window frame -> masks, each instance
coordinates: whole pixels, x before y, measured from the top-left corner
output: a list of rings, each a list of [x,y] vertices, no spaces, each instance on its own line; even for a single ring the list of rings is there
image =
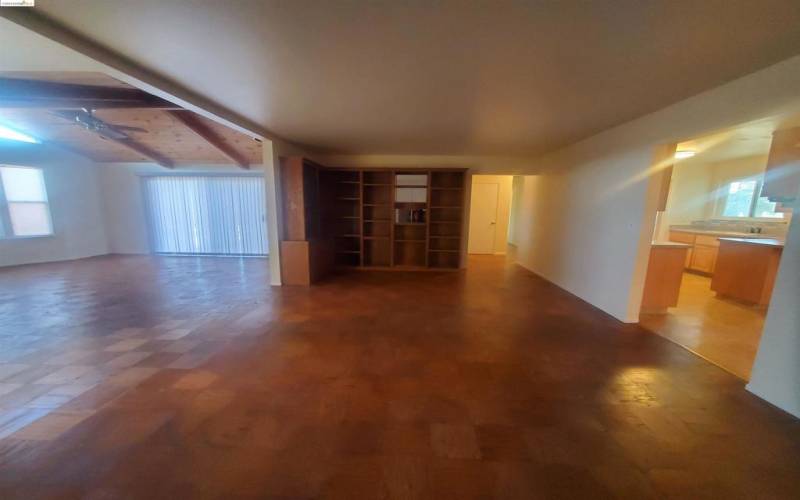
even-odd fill
[[[2,163],[0,167],[35,170],[39,172],[43,186],[44,197],[44,201],[28,202],[9,202],[7,199],[3,182],[2,175],[0,175],[0,241],[11,240],[18,240],[44,238],[50,238],[55,236],[55,228],[52,217],[51,206],[44,173],[44,169],[40,167]],[[47,208],[46,212],[49,230],[49,234],[31,235],[15,235],[9,205],[10,203],[32,203],[39,204],[44,203]]]
[[[743,220],[752,219],[762,221],[777,221],[786,220],[782,212],[780,217],[759,217],[755,215],[756,207],[764,186],[764,175],[752,175],[735,178],[724,182],[721,186],[725,194],[721,199],[721,203],[715,211],[717,217],[722,219],[739,220]],[[731,184],[735,182],[744,182],[752,180],[756,182],[754,193],[750,200],[748,212],[747,216],[736,216],[724,215],[727,204]]]

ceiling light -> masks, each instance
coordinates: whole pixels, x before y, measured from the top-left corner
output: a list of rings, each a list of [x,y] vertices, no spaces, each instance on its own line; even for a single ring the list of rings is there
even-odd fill
[[[0,139],[31,143],[39,143],[39,141],[33,137],[0,124]]]
[[[675,159],[684,159],[693,157],[696,153],[695,151],[687,150],[678,150],[680,151],[676,151],[675,156],[674,154]]]

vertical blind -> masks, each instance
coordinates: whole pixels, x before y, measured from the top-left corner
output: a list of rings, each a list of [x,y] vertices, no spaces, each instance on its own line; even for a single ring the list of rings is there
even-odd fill
[[[254,176],[155,176],[142,178],[150,229],[152,249],[157,253],[207,255],[268,255],[268,249],[263,178]]]

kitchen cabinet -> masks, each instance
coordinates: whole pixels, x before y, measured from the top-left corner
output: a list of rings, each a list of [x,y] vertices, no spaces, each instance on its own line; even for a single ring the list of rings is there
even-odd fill
[[[717,256],[717,248],[715,247],[695,244],[693,250],[689,269],[708,274],[713,274]]]
[[[693,247],[695,239],[695,234],[671,231],[669,236],[669,240],[673,242],[684,243],[690,245],[686,252],[685,259],[685,263],[684,267],[688,269],[691,265],[691,261],[693,252]]]
[[[716,264],[719,242],[717,237],[699,234],[676,231],[671,231],[669,237],[670,241],[688,244],[692,246],[687,252],[685,260],[685,268],[692,271],[707,274],[713,274]]]
[[[721,238],[717,268],[712,279],[711,288],[720,296],[731,298],[746,303],[764,307],[769,304],[775,281],[783,248],[783,242],[779,240],[766,238],[761,239]]]
[[[779,201],[783,202],[795,199],[800,191],[800,141],[800,127],[790,129],[774,131],[765,174],[762,195],[766,196],[772,201]]]
[[[651,247],[641,306],[641,312],[647,314],[665,314],[668,308],[677,305],[683,273],[685,257],[686,252],[691,248],[688,244],[674,243],[654,243]]]

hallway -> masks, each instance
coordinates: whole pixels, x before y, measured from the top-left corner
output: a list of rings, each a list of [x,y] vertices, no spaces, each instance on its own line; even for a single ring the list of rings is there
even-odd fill
[[[625,325],[499,256],[472,256],[467,272],[358,272],[332,277],[314,287],[269,288],[266,259],[110,256],[69,262],[0,269],[0,497],[5,498],[468,498],[709,498],[796,497],[800,492],[800,422],[746,392],[742,381],[674,344],[635,325]]]

